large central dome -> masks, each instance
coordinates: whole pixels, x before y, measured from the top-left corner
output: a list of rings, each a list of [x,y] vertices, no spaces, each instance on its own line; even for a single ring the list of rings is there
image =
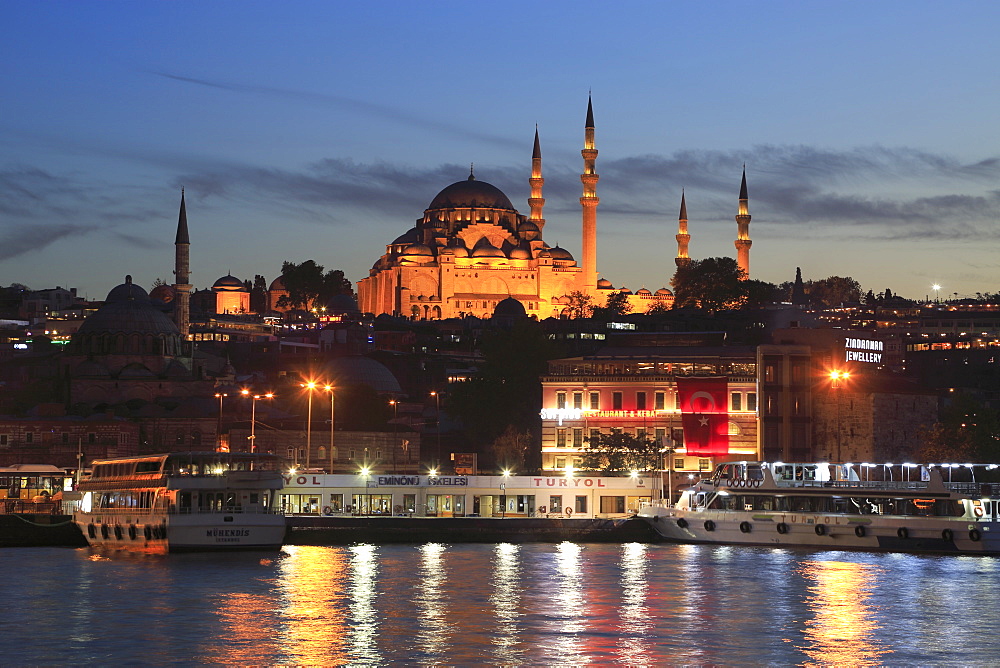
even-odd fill
[[[498,188],[486,182],[476,180],[471,174],[468,179],[454,183],[440,191],[430,204],[428,209],[488,208],[516,211],[515,210],[508,197]]]

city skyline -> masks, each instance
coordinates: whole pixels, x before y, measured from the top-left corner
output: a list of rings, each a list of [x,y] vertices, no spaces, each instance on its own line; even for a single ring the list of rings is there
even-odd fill
[[[616,286],[658,288],[670,284],[681,190],[686,194],[692,258],[733,256],[741,170],[746,163],[751,223],[751,277],[777,283],[792,280],[799,265],[806,280],[849,275],[876,293],[888,288],[909,298],[960,295],[997,291],[996,225],[1000,202],[1000,162],[991,113],[1000,100],[993,70],[1000,48],[991,34],[1000,8],[984,2],[945,8],[931,3],[813,5],[798,3],[683,5],[506,2],[502,8],[449,3],[360,6],[327,3],[7,3],[2,65],[8,87],[0,130],[0,285],[21,282],[38,289],[62,285],[99,300],[128,273],[147,289],[157,277],[172,283],[172,247],[181,187],[185,187],[191,238],[191,283],[203,289],[228,272],[243,279],[278,276],[282,261],[314,260],[358,283],[391,240],[410,228],[439,190],[466,177],[471,162],[479,179],[495,184],[526,215],[533,132],[537,123],[544,157],[546,241],[566,247],[580,261],[580,156],[588,91],[593,91],[598,159],[598,270]]]

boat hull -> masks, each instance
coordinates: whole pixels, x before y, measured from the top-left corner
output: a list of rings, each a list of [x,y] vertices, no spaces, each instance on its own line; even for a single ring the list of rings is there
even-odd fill
[[[845,549],[910,552],[977,554],[1000,554],[1000,522],[967,520],[961,518],[852,515],[839,515],[818,513],[752,512],[677,509],[649,506],[640,510],[638,516],[648,522],[659,536],[667,541],[685,543],[795,547],[818,549]]]
[[[243,550],[278,550],[283,545],[286,531],[286,522],[283,515],[273,514],[210,513],[194,514],[154,514],[135,516],[110,516],[96,513],[76,513],[74,520],[90,546],[108,549],[123,549],[147,552],[232,551]]]

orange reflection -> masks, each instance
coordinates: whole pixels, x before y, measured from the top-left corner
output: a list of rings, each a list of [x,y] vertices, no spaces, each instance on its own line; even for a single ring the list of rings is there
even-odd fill
[[[494,640],[498,653],[505,661],[509,661],[519,645],[521,632],[519,623],[521,598],[520,577],[520,549],[517,545],[502,543],[495,546],[493,559],[494,569],[490,599],[495,617],[494,625],[496,633]]]
[[[809,597],[804,601],[814,616],[805,622],[805,638],[809,643],[802,651],[813,661],[803,664],[816,666],[843,665],[857,666],[880,665],[885,663],[884,656],[893,651],[879,645],[876,635],[880,628],[874,618],[874,611],[868,604],[872,589],[877,586],[875,579],[878,570],[870,565],[842,562],[806,562],[801,568],[802,575],[813,582],[809,585]]]
[[[620,623],[618,637],[619,661],[632,665],[644,664],[649,665],[653,661],[649,652],[651,648],[646,636],[651,624],[647,602],[647,581],[646,574],[648,562],[647,546],[640,543],[623,544],[621,557],[622,599],[619,611]]]
[[[447,619],[447,613],[449,600],[446,589],[447,581],[447,573],[444,560],[445,546],[437,543],[429,543],[420,547],[421,556],[420,579],[420,595],[417,600],[419,630],[417,638],[420,648],[429,656],[446,656],[452,631]]]
[[[344,664],[350,661],[345,642],[348,637],[348,626],[345,615],[348,569],[342,550],[309,546],[286,546],[284,550],[287,556],[282,563],[280,600],[267,602],[269,608],[279,607],[278,615],[284,625],[280,639],[283,654],[288,657],[290,664]],[[253,657],[263,653],[247,655],[245,662],[234,657],[236,663],[254,664]],[[269,633],[274,636],[274,624],[268,624]]]

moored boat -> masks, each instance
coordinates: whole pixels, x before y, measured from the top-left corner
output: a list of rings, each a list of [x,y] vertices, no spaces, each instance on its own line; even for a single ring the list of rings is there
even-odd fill
[[[976,474],[997,469],[997,465],[865,465],[814,463],[799,464],[752,462],[734,462],[719,465],[710,479],[701,480],[682,493],[677,503],[655,502],[642,507],[638,514],[663,538],[674,542],[945,553],[1000,554],[1000,484],[976,481]]]
[[[286,527],[284,515],[275,509],[277,493],[283,485],[278,458],[271,455],[243,453],[185,452],[94,461],[90,476],[79,483],[80,498],[74,512],[74,520],[91,546],[151,551],[239,550],[244,549],[278,550],[283,543]]]

